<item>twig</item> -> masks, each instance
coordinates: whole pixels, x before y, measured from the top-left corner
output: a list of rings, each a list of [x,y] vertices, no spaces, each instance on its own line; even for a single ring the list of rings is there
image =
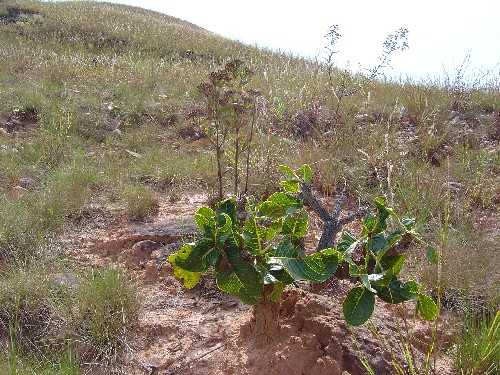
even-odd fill
[[[331,221],[333,219],[328,212],[314,196],[312,192],[311,184],[301,184],[301,192],[299,196],[304,202],[305,205],[309,207],[325,222]]]
[[[226,343],[222,343],[206,352],[195,357],[189,361],[178,367],[174,369],[168,371],[163,374],[166,375],[172,375],[177,373],[181,370],[184,369],[189,366],[193,363],[203,358],[209,354],[221,348],[226,346]]]
[[[339,225],[343,225],[363,216],[367,214],[368,213],[368,209],[363,207],[364,208],[357,209],[359,210],[354,213],[349,215],[339,220]]]

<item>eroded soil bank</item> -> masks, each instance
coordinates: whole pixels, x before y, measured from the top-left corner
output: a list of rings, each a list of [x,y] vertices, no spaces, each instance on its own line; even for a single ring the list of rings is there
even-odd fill
[[[333,281],[318,293],[313,293],[307,284],[285,290],[279,309],[279,330],[262,345],[262,340],[253,334],[252,308],[219,291],[209,277],[204,278],[193,290],[187,290],[173,277],[171,268],[167,260],[169,254],[178,250],[183,242],[197,233],[191,214],[206,201],[204,196],[191,193],[176,203],[166,201],[161,204],[159,213],[155,220],[147,223],[115,222],[79,233],[70,242],[73,256],[84,263],[99,266],[112,263],[127,267],[136,278],[142,303],[138,326],[129,341],[124,374],[176,374],[219,375],[240,374],[301,375],[305,374],[326,375],[356,375],[367,374],[361,362],[366,360],[377,375],[395,373],[392,363],[394,358],[404,367],[401,332],[407,337],[411,336],[411,354],[417,364],[423,363],[431,338],[431,327],[428,323],[413,320],[413,306],[397,307],[378,301],[371,323],[360,327],[351,327],[345,323],[342,314],[342,299],[350,286],[348,281]],[[444,345],[451,340],[446,317],[441,316],[437,331],[438,340]],[[440,357],[434,365],[437,374],[453,374],[445,357]]]

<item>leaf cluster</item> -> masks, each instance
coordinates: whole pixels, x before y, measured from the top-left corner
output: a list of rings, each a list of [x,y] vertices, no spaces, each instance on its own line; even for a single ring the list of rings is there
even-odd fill
[[[422,292],[422,288],[414,281],[401,281],[399,274],[405,260],[405,255],[393,255],[390,250],[405,236],[418,237],[414,231],[414,220],[401,219],[378,197],[375,202],[378,211],[366,215],[362,222],[363,229],[358,239],[346,229],[336,249],[328,248],[308,256],[301,247],[301,240],[308,230],[308,214],[301,199],[292,194],[299,192],[301,184],[312,182],[312,169],[304,164],[297,173],[284,165],[279,168],[291,178],[281,183],[286,192],[276,192],[264,201],[257,201],[250,196],[243,209],[238,211],[235,197],[218,202],[214,210],[204,206],[195,212],[195,220],[203,235],[196,242],[184,244],[179,252],[170,256],[168,261],[173,265],[175,277],[184,280],[185,287],[192,288],[209,269],[213,269],[217,284],[221,290],[235,295],[245,303],[253,305],[268,299],[278,302],[284,287],[300,280],[321,283],[333,276],[340,262],[346,262],[349,267],[350,276],[360,283],[347,294],[343,304],[343,310],[346,321],[353,325],[363,324],[373,313],[376,295],[385,302],[396,304],[415,299],[420,315],[425,319],[433,319],[437,314],[437,308],[434,302]],[[390,217],[397,223],[395,231],[388,231]],[[360,260],[355,259],[354,254],[358,248],[364,253]],[[264,294],[266,284],[272,286],[271,294]]]
[[[196,286],[202,274],[213,268],[218,287],[222,290],[236,295],[245,303],[256,304],[264,298],[264,285],[273,285],[270,300],[278,301],[285,286],[299,280],[305,280],[315,282],[323,282],[333,275],[340,260],[340,253],[332,248],[308,256],[300,246],[301,240],[308,230],[308,215],[301,200],[289,194],[277,191],[264,201],[258,203],[253,197],[249,198],[243,211],[237,211],[235,198],[231,198],[218,203],[214,210],[207,207],[200,208],[195,214],[195,220],[204,236],[193,243],[186,243],[179,252],[170,256],[169,261],[174,267],[174,274],[177,278],[184,279],[184,285],[189,288]]]
[[[433,300],[424,294],[420,285],[414,280],[402,281],[399,275],[405,261],[406,256],[394,250],[399,241],[411,238],[421,241],[414,230],[415,220],[411,219],[401,219],[392,209],[388,207],[382,198],[375,198],[376,214],[368,213],[362,220],[362,232],[357,239],[347,228],[343,232],[341,241],[336,248],[341,252],[343,260],[349,265],[349,272],[350,276],[357,279],[361,285],[356,287],[349,292],[343,304],[344,315],[350,323],[356,325],[363,324],[370,316],[373,311],[375,302],[375,296],[388,303],[396,304],[411,300],[416,301],[416,308],[421,316],[427,320],[433,320],[437,315],[437,307]],[[361,250],[361,256],[359,260],[355,260],[353,256],[356,250]],[[389,230],[390,226],[388,222],[391,218],[395,224],[393,230]]]

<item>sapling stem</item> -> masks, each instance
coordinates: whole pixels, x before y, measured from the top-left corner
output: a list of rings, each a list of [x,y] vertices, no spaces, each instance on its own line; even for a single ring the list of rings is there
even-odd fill
[[[244,195],[246,196],[248,192],[249,171],[250,169],[250,155],[253,137],[254,127],[255,127],[256,115],[256,97],[255,95],[253,99],[252,116],[251,127],[247,146],[246,165],[245,178],[245,182]]]
[[[238,177],[239,167],[239,153],[240,149],[239,144],[239,129],[240,128],[236,127],[235,132],[235,151],[234,172],[234,196],[238,198],[238,183],[239,175]]]

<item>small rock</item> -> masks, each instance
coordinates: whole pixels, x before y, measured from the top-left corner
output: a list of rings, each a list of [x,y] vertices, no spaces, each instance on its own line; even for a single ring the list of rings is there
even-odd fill
[[[451,111],[447,119],[450,120],[452,120],[460,115],[461,114],[457,111]]]
[[[457,182],[449,181],[450,182],[446,182],[441,185],[441,189],[446,190],[457,192],[461,191],[463,187],[463,184]]]
[[[142,155],[136,152],[126,149],[125,151],[130,155],[136,158],[142,158]]]
[[[136,256],[143,258],[150,258],[152,253],[156,250],[161,248],[164,246],[162,243],[149,240],[144,240],[136,243],[132,246],[131,253]]]
[[[0,127],[0,135],[8,135],[8,134],[7,130],[2,127]]]
[[[38,187],[38,183],[33,179],[29,177],[23,177],[19,179],[19,185],[23,188],[29,190],[34,190]]]
[[[122,134],[121,130],[117,128],[118,129],[115,129],[110,133],[118,137],[121,137],[122,135]]]

